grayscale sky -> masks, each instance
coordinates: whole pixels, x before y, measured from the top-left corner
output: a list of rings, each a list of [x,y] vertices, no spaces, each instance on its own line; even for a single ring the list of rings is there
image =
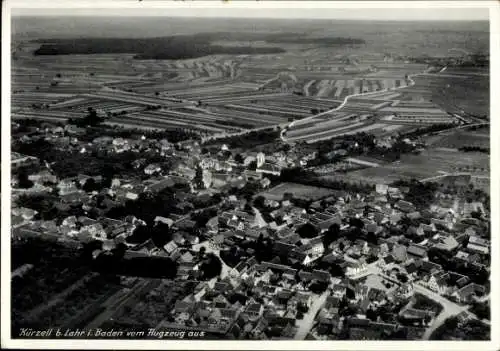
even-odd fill
[[[141,16],[196,17],[221,17],[244,18],[276,18],[291,19],[295,18],[318,19],[325,19],[387,21],[401,20],[410,21],[433,20],[440,21],[444,20],[463,21],[489,20],[488,8],[370,8],[280,8],[261,8],[237,6],[237,0],[233,4],[225,5],[219,3],[209,7],[200,8],[195,6],[190,8],[153,8],[143,4],[149,0],[144,0],[135,8],[82,8],[44,8],[34,8],[37,3],[32,3],[31,8],[13,8],[11,12],[14,16],[27,16],[31,15],[42,16]],[[256,4],[264,4],[264,0]],[[321,6],[321,2],[317,6]]]

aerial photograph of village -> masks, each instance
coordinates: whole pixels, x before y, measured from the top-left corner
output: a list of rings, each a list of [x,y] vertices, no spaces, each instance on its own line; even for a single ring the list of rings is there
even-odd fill
[[[293,17],[245,13],[241,16],[178,15],[173,11],[144,14],[139,11],[79,13],[75,10],[57,12],[11,11],[11,249],[11,338],[179,340],[490,340],[490,37],[488,9],[467,9],[471,17],[457,18],[451,10],[441,9],[441,18],[412,15],[388,20],[384,9],[370,10],[371,21],[320,9],[320,17],[296,10]]]

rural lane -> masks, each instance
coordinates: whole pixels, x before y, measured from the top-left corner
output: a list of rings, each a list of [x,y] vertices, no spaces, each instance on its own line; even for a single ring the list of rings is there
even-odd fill
[[[287,130],[298,124],[299,125],[312,119],[341,110],[347,103],[350,98],[362,96],[367,96],[375,94],[378,94],[382,92],[391,91],[402,89],[415,85],[414,77],[425,73],[426,72],[420,73],[408,75],[408,79],[410,82],[410,84],[403,86],[390,88],[377,91],[366,92],[349,95],[345,97],[343,102],[337,107],[333,109],[314,115],[307,117],[303,119],[293,121],[286,127],[281,131],[280,135],[282,142],[287,142],[287,138],[284,135]]]

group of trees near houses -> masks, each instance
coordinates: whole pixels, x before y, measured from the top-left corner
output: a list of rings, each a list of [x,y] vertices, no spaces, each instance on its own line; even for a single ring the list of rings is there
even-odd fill
[[[405,200],[410,202],[414,204],[417,209],[424,209],[428,208],[429,204],[434,200],[436,191],[438,190],[439,186],[437,183],[431,182],[420,182],[415,179],[408,180],[400,180],[393,183],[394,186],[401,187],[408,187],[409,189],[408,193],[405,194]]]
[[[341,160],[343,158],[335,157],[330,157],[332,150],[339,149],[347,150],[350,156],[366,156],[383,159],[388,162],[393,162],[400,159],[400,155],[415,152],[416,148],[411,144],[403,141],[404,137],[400,136],[396,138],[391,147],[381,147],[377,145],[375,135],[364,132],[354,134],[346,135],[328,140],[319,141],[313,144],[316,148],[318,152],[318,158],[311,163],[316,164],[326,164]]]
[[[465,322],[461,322],[457,316],[453,316],[445,320],[445,322],[434,331],[431,336],[430,340],[473,340],[477,341],[482,340],[491,340],[491,328],[480,321],[475,319],[469,320]]]
[[[279,138],[280,132],[278,129],[274,129],[274,127],[270,127],[270,128],[257,131],[253,131],[243,134],[221,138],[215,139],[211,141],[207,141],[204,145],[223,144],[227,144],[231,148],[240,148],[247,149],[272,142],[278,138]]]
[[[489,284],[489,278],[490,274],[487,269],[480,266],[474,264],[464,263],[454,258],[452,254],[445,251],[434,248],[430,248],[428,251],[429,260],[442,266],[444,270],[449,271],[456,272],[468,276],[472,282],[482,285]]]
[[[320,187],[357,193],[371,193],[374,189],[374,185],[357,182],[350,182],[339,180],[324,179],[316,176],[314,172],[306,170],[301,167],[295,167],[293,168],[286,168],[281,171],[281,175],[278,177],[268,176],[272,181],[291,182],[307,185],[316,186]]]
[[[135,128],[127,128],[116,126],[98,125],[100,126],[86,128],[85,135],[79,137],[80,140],[91,141],[96,138],[101,137],[104,135],[115,138],[138,139],[144,136],[148,139],[154,139],[158,140],[165,139],[172,143],[175,143],[191,139],[199,140],[199,136],[196,132],[191,132],[185,129],[178,128],[157,130],[147,130]]]
[[[13,171],[12,174],[13,176],[17,176],[17,187],[23,189],[31,188],[34,184],[29,178],[28,179],[30,173],[31,167],[22,167],[18,169]]]
[[[97,126],[101,124],[105,119],[102,117],[98,116],[97,112],[94,108],[90,107],[88,107],[87,115],[86,116],[82,118],[70,119],[68,121],[69,124],[73,124],[80,127],[95,126]]]
[[[128,175],[133,176],[143,176],[142,169],[134,167],[133,163],[138,159],[137,153],[130,151],[119,153],[109,153],[104,150],[87,153],[80,153],[79,150],[60,150],[53,144],[41,138],[25,142],[18,141],[13,143],[12,151],[18,152],[22,154],[38,157],[42,162],[45,161],[51,164],[51,168],[56,175],[60,178],[76,177],[79,173],[91,176],[102,176],[105,178],[112,178],[117,175],[124,176]],[[141,157],[146,159],[149,163],[161,162],[163,167],[168,168],[172,162],[165,159],[154,153],[145,153],[141,153]]]
[[[140,218],[148,223],[152,223],[157,216],[166,216],[177,211],[176,206],[179,202],[176,196],[176,191],[180,189],[171,188],[167,188],[157,193],[141,193],[137,200],[127,200],[124,205],[115,207],[109,211],[107,215],[112,218],[120,219],[130,215]]]
[[[58,198],[53,195],[32,195],[22,194],[16,200],[16,205],[20,207],[30,208],[38,212],[34,219],[49,220],[55,220],[58,224],[65,218],[72,216],[81,216],[85,215],[85,212],[80,205],[57,206]]]
[[[143,243],[150,238],[157,247],[162,248],[165,244],[171,240],[172,236],[172,232],[168,225],[161,222],[155,223],[148,223],[144,225],[137,226],[132,235],[127,238],[127,242],[132,243],[139,244]]]
[[[432,133],[438,132],[441,131],[455,127],[455,125],[447,123],[442,123],[444,124],[431,124],[433,125],[418,128],[415,130],[401,134],[400,133],[400,137],[407,138],[414,138]]]
[[[327,231],[320,235],[318,228],[309,222],[306,223],[297,228],[297,232],[301,238],[313,238],[321,235],[323,244],[326,247],[341,238],[345,238],[353,242],[358,239],[362,239],[372,244],[378,244],[378,239],[374,232],[364,231],[364,223],[360,219],[352,217],[353,218],[349,218],[349,223],[350,227],[342,231],[338,223],[334,223],[329,227]]]
[[[138,257],[123,259],[123,252],[116,252],[109,254],[101,254],[94,260],[93,265],[94,269],[100,272],[116,275],[141,276],[144,277],[173,279],[177,274],[177,264],[168,257],[153,256],[143,257]]]

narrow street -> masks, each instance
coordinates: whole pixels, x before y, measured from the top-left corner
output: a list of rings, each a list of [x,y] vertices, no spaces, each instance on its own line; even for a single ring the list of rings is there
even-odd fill
[[[316,296],[316,298],[302,320],[297,320],[298,329],[296,334],[294,338],[296,340],[304,340],[312,328],[314,323],[315,318],[318,312],[323,306],[325,302],[327,297],[331,291],[327,290],[320,295],[321,296]]]

